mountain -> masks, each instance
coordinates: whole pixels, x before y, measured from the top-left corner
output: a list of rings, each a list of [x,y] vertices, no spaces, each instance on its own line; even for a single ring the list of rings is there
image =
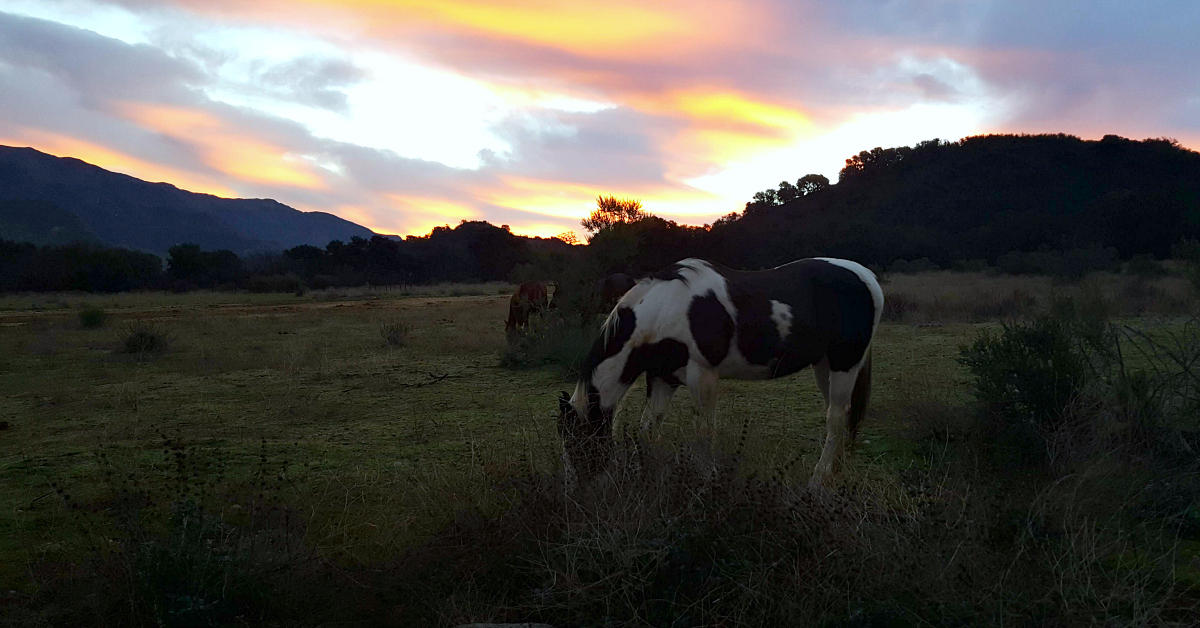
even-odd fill
[[[718,221],[706,238],[707,254],[742,268],[767,267],[805,256],[825,255],[885,265],[895,260],[928,257],[940,264],[972,259],[994,259],[1011,251],[1072,250],[1112,247],[1123,258],[1141,254],[1164,258],[1181,238],[1200,238],[1200,154],[1167,139],[1128,140],[1111,134],[1098,141],[1068,135],[989,135],[948,142],[933,140],[912,147],[878,148],[850,157],[837,183],[773,206],[750,202],[743,214]]]
[[[52,203],[44,201],[0,201],[0,240],[8,240],[16,242],[28,242],[38,245],[63,245],[78,242],[99,242],[95,236],[76,215],[61,209]]]
[[[163,256],[170,247],[184,242],[199,244],[203,250],[229,249],[240,255],[283,249],[305,244],[323,247],[331,240],[348,241],[352,236],[371,238],[373,231],[325,212],[302,212],[270,199],[229,199],[183,190],[166,183],[152,183],[104,169],[77,159],[55,157],[30,148],[0,146],[0,201],[45,201],[77,217],[81,227],[102,244],[152,252]],[[0,206],[0,224],[10,223],[8,205]],[[58,236],[40,231],[28,235],[43,240]],[[30,228],[33,224],[22,218],[15,223]]]

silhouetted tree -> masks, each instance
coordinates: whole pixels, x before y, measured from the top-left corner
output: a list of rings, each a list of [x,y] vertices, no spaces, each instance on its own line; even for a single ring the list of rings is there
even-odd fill
[[[597,207],[588,218],[582,220],[581,224],[588,233],[589,240],[603,230],[609,228],[618,223],[631,223],[640,220],[648,215],[643,211],[641,201],[634,199],[619,199],[611,195],[607,197],[601,196],[597,197]]]

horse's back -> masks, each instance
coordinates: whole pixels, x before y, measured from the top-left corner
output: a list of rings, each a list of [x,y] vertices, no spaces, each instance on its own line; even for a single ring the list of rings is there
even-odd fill
[[[844,370],[859,362],[870,344],[882,304],[882,294],[872,272],[854,262],[811,257],[765,271],[736,271],[705,260],[685,259],[659,272],[626,293],[614,310],[624,307],[632,309],[638,330],[633,334],[633,342],[654,342],[668,337],[687,343],[692,360],[719,370],[724,377],[755,379],[783,376],[802,369],[828,355],[836,370]]]

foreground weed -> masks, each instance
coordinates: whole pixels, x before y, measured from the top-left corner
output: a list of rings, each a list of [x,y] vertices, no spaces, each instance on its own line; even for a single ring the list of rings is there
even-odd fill
[[[77,619],[80,623],[107,622],[180,626],[215,626],[259,620],[272,611],[271,597],[313,559],[302,541],[303,527],[284,497],[288,462],[271,462],[264,440],[257,467],[248,482],[229,479],[226,459],[220,450],[207,450],[163,436],[161,459],[147,468],[116,463],[106,450],[95,453],[96,466],[106,488],[104,496],[89,503],[77,501],[63,486],[53,485],[67,509],[81,521],[81,529],[91,538],[94,557],[79,579],[104,586],[100,607],[91,609],[98,617]],[[52,582],[46,588],[46,596],[67,592],[54,590],[63,582]]]
[[[145,324],[137,324],[127,327],[118,352],[132,355],[141,356],[165,352],[169,345],[169,337],[165,332]]]
[[[379,332],[386,346],[390,348],[398,348],[402,347],[407,343],[410,333],[410,328],[405,322],[398,320],[386,321],[379,324]]]

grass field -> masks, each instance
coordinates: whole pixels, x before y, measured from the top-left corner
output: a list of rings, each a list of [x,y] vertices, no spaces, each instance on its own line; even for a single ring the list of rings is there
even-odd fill
[[[337,583],[361,599],[322,615],[268,615],[277,624],[419,625],[424,622],[543,618],[531,605],[514,605],[489,589],[435,581],[422,615],[383,581],[405,579],[403,565],[429,551],[476,546],[469,531],[508,524],[505,513],[522,511],[520,482],[551,482],[558,467],[555,396],[575,383],[556,369],[501,369],[508,287],[485,285],[399,290],[351,290],[300,295],[248,294],[13,295],[0,298],[0,455],[0,591],[0,616],[14,624],[178,622],[203,615],[165,614],[123,593],[106,601],[102,581],[115,568],[145,597],[145,566],[122,540],[121,512],[134,512],[144,538],[160,538],[176,518],[151,519],[152,508],[194,499],[222,524],[226,539],[241,525],[287,537],[266,544],[303,557],[271,560],[298,573],[295,579]],[[961,505],[977,492],[1038,477],[1023,495],[1041,492],[1045,473],[1020,470],[1006,477],[983,477],[989,465],[965,467],[969,452],[947,456],[955,430],[928,429],[931,421],[968,421],[971,388],[969,373],[956,360],[962,348],[1014,306],[963,314],[933,280],[896,279],[884,290],[910,294],[910,308],[882,326],[876,343],[873,403],[847,471],[849,504],[878,503],[901,530],[914,509],[911,487],[940,477],[941,499]],[[965,623],[1039,622],[1183,623],[1195,606],[1196,538],[1162,530],[1150,541],[1090,545],[1094,560],[1078,578],[1111,575],[1119,593],[1094,583],[1097,599],[1071,598],[1034,612],[1018,604],[1006,614],[978,600],[988,614]],[[817,457],[824,428],[819,392],[808,373],[770,382],[721,382],[719,449],[739,451],[739,478],[778,475],[788,491],[800,491]],[[950,625],[930,619],[875,614],[845,590],[841,608],[824,601],[816,614],[838,625]],[[690,398],[681,390],[664,425],[662,447],[695,442]],[[1053,287],[1001,285],[977,276],[968,287],[1007,303],[1013,290],[1025,290],[1020,307],[1030,308]],[[162,350],[127,353],[123,343],[136,329],[167,341]],[[100,329],[81,328],[79,311],[103,307],[109,318]],[[608,625],[658,625],[657,620],[612,610]],[[640,382],[626,399],[623,415],[637,417],[644,402]],[[1191,305],[1173,283],[1160,289],[1176,312]],[[731,616],[716,605],[688,616],[696,624]],[[1045,550],[1068,562],[1067,544],[1087,541],[1081,536]],[[146,502],[121,511],[120,499],[133,494]],[[292,596],[316,595],[294,582],[286,587]],[[288,519],[267,524],[265,504]],[[551,596],[547,608],[566,604]],[[982,601],[988,591],[970,587]]]

